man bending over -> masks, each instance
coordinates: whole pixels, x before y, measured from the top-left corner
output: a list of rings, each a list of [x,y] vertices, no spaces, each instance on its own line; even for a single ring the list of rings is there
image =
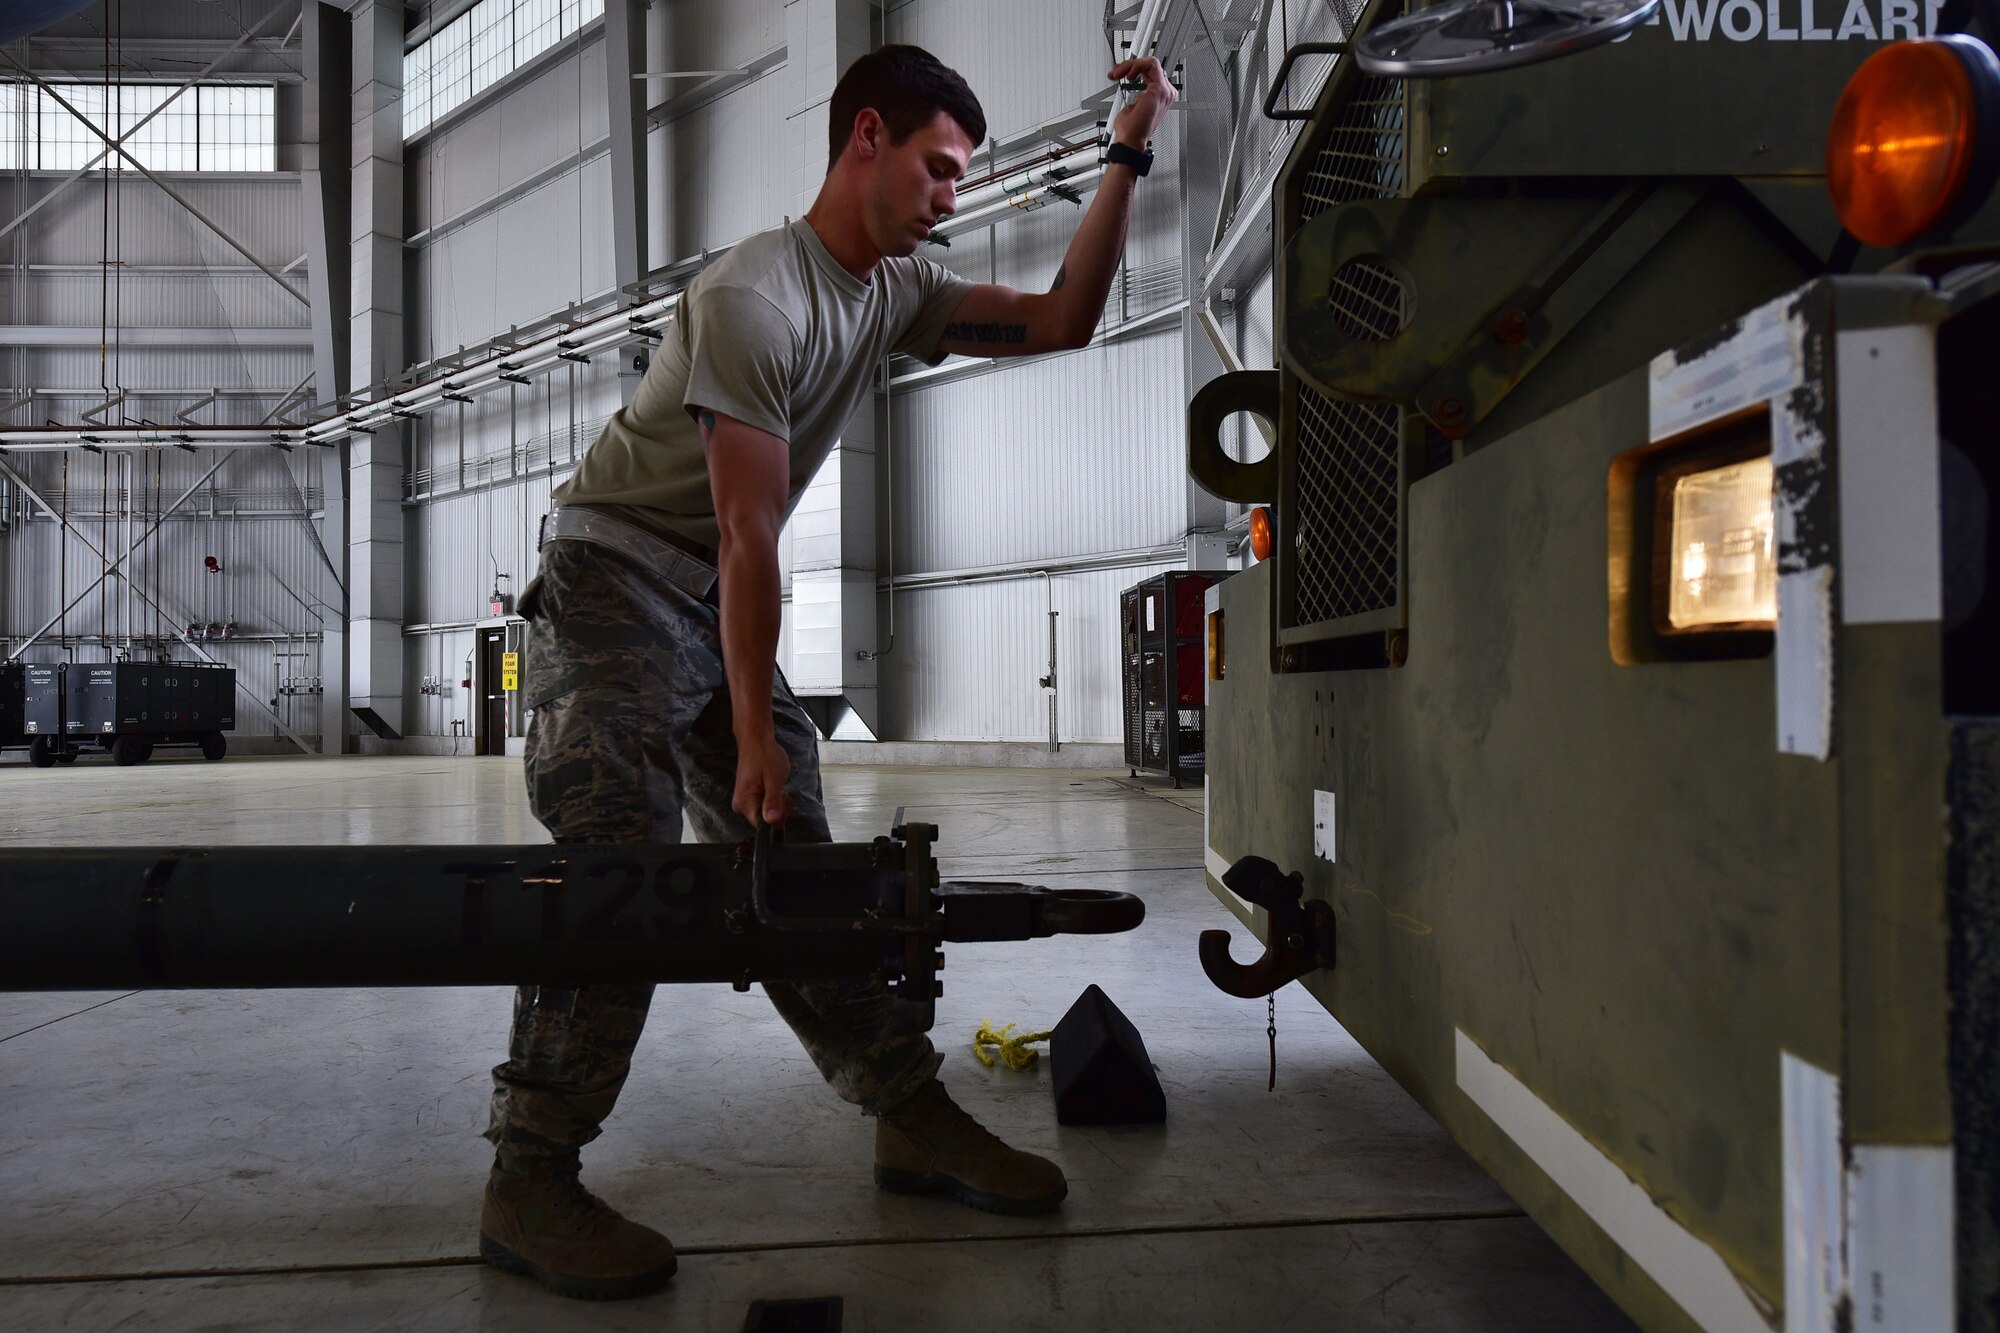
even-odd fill
[[[1126,61],[1109,74],[1145,83],[1114,120],[1109,165],[1048,292],[969,283],[913,253],[955,206],[955,186],[987,131],[979,103],[958,75],[915,46],[887,46],[855,61],[832,94],[829,174],[805,218],[743,240],[693,281],[632,403],[616,414],[556,498],[539,575],[526,591],[528,706],[526,773],[532,810],[559,842],[680,842],[684,815],[702,842],[744,841],[759,822],[785,826],[791,840],[829,840],[813,727],[774,665],[780,622],[779,530],[868,391],[884,356],[1027,355],[1085,345],[1096,328],[1125,239],[1132,190],[1152,159],[1145,147],[1176,94],[1153,59]],[[636,1295],[664,1284],[677,1267],[669,1240],[615,1212],[580,1185],[578,1155],[616,1103],[654,991],[650,984],[519,988],[507,1061],[496,1068],[490,1138],[498,1147],[481,1218],[481,1255],[565,1295],[600,1299]],[[767,984],[770,998],[838,1095],[876,1117],[875,1181],[886,1190],[940,1195],[992,1213],[1033,1214],[1057,1208],[1068,1187],[1055,1163],[1007,1147],[954,1104],[935,1076],[942,1060],[926,1036],[889,1031],[890,996],[880,984]]]

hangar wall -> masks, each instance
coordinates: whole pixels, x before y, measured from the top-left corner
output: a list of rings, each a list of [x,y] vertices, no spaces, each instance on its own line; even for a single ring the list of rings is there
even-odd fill
[[[238,670],[237,735],[271,737],[286,727],[316,742],[322,628],[341,614],[338,586],[313,527],[324,501],[317,467],[261,446],[196,455],[175,451],[13,455],[3,460],[27,486],[0,476],[0,653],[38,662],[109,660],[200,625],[197,650]],[[0,225],[29,214],[0,241],[0,397],[10,423],[75,422],[121,389],[125,416],[172,423],[182,410],[208,425],[266,421],[311,370],[310,312],[139,173],[94,171],[71,184],[68,169],[0,172]],[[309,279],[296,152],[299,81],[295,57],[247,43],[237,76],[276,86],[277,171],[160,171],[172,189],[304,291]],[[190,73],[243,31],[219,6],[158,6],[134,23],[134,48],[150,60],[188,63]],[[58,33],[10,48],[43,73],[92,80],[101,62],[97,44]],[[136,541],[131,584],[110,577],[92,545],[116,558]],[[26,492],[31,488],[59,515],[50,519]]]
[[[1021,564],[1050,569],[1060,612],[1061,737],[1107,742],[1118,738],[1116,589],[1176,563],[1188,524],[1178,323],[1155,330],[1076,353],[892,386],[874,399],[879,465],[895,504],[880,506],[882,555],[894,589],[881,592],[883,739],[1045,741],[1046,601],[1044,579]],[[600,29],[588,30],[581,45],[409,145],[415,356],[434,355],[611,288]],[[571,422],[584,446],[618,400],[611,371],[595,364],[500,395],[412,425],[410,673],[457,680],[498,569],[517,592],[534,570],[533,535],[552,486],[569,473]],[[650,263],[657,267],[781,222],[786,207],[782,175],[758,167],[788,109],[781,66],[650,130]],[[999,10],[968,0],[912,0],[881,15],[883,40],[918,42],[959,69],[982,97],[993,137],[1004,137],[1058,116],[1101,87],[1107,49],[1096,9],[1053,0]],[[724,68],[765,58],[785,43],[783,5],[704,2],[655,7],[649,69]],[[1181,299],[1179,195],[1171,134],[1137,197],[1125,279],[1113,289],[1107,324],[1148,314]],[[1060,203],[926,253],[969,278],[1041,288],[1054,277],[1079,213]],[[453,700],[407,692],[405,720],[412,734],[448,734]],[[1019,31],[1047,34],[1032,50],[1021,49]],[[539,182],[517,198],[491,204],[521,182]],[[886,638],[892,598],[897,638]]]
[[[1169,120],[1153,175],[1138,189],[1127,255],[1095,346],[1023,363],[896,364],[867,407],[877,445],[881,739],[1046,741],[1047,606],[1059,610],[1060,737],[1067,742],[1118,739],[1116,591],[1182,559],[1187,531],[1215,523],[1185,479],[1187,226],[1178,168],[1183,116]],[[202,421],[261,422],[313,367],[308,312],[139,177],[113,176],[107,232],[100,172],[8,237],[7,322],[66,328],[68,345],[6,348],[10,397],[57,385],[27,410],[71,422],[103,397],[98,380],[162,393],[137,414],[161,421],[219,388]],[[405,147],[405,329],[410,357],[422,361],[613,292],[604,23],[600,20],[411,138]],[[463,667],[494,588],[517,596],[535,572],[534,532],[550,495],[621,399],[616,367],[604,357],[406,425],[403,733],[448,736],[473,713]],[[752,77],[718,95],[672,98],[650,87],[648,266],[699,255],[781,221],[791,201],[784,172],[770,168],[788,105],[785,0],[679,0],[650,7],[648,70],[749,68]],[[338,588],[306,519],[322,511],[317,469],[270,451],[242,451],[164,529],[137,566],[193,618],[228,587],[239,637],[218,646],[249,678],[282,680],[296,642],[313,642]],[[1001,139],[1063,116],[1100,89],[1110,57],[1098,7],[1065,0],[904,0],[875,13],[877,38],[923,44],[967,76]],[[307,235],[297,171],[176,174],[174,185],[262,256],[301,256],[283,271],[303,289]],[[926,252],[968,278],[1039,289],[1053,278],[1080,212],[1059,201]],[[69,571],[55,573],[59,530],[9,490],[0,632],[17,642],[56,610],[50,599],[102,565],[72,544]],[[93,504],[89,460],[72,454],[67,489],[56,458],[35,458],[29,481],[57,507]],[[297,123],[298,72],[282,58],[268,66],[279,88],[281,168]],[[60,176],[29,171],[5,184],[0,216],[18,215]],[[210,462],[175,454],[147,468],[172,499]],[[219,39],[215,14],[148,14],[155,32]],[[121,361],[99,376],[98,315],[127,329]],[[107,234],[119,260],[115,317],[102,310]],[[101,644],[43,639],[28,656],[112,652]],[[212,576],[191,553],[220,543],[237,554]],[[272,729],[271,721],[242,708],[243,730]],[[89,632],[123,634],[117,617]]]

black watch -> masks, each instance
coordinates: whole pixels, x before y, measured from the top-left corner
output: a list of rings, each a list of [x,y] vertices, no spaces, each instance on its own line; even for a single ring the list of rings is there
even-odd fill
[[[1148,174],[1153,163],[1154,153],[1150,150],[1135,150],[1121,143],[1112,142],[1106,151],[1104,161],[1106,165],[1126,165],[1132,167],[1138,176],[1143,177]]]

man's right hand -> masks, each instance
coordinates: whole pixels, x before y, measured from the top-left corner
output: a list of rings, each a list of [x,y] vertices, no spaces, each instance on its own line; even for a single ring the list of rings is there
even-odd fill
[[[790,804],[787,788],[790,769],[788,757],[772,735],[746,742],[739,739],[739,754],[732,808],[754,827],[760,823],[780,827],[789,818]]]
[[[781,613],[777,539],[784,520],[788,485],[789,451],[785,440],[703,407],[697,411],[706,453],[720,539],[718,554],[720,634],[739,761],[731,807],[752,825],[782,825],[791,810],[788,796],[789,760],[773,734],[773,682]]]

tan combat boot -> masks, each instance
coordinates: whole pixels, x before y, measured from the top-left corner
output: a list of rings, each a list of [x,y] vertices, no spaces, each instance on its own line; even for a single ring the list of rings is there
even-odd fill
[[[559,1296],[593,1300],[619,1299],[641,1295],[665,1284],[678,1268],[674,1248],[665,1236],[623,1217],[581,1186],[576,1156],[547,1160],[507,1158],[498,1158],[486,1188],[481,1220],[480,1252],[485,1262],[504,1271],[529,1276]]]
[[[1067,1185],[1061,1169],[1049,1160],[1010,1148],[953,1102],[940,1082],[932,1078],[902,1104],[877,1119],[875,1182],[882,1188],[905,1194],[941,1194],[979,1210],[1008,1215],[1034,1215],[1054,1210],[1066,1196]]]

